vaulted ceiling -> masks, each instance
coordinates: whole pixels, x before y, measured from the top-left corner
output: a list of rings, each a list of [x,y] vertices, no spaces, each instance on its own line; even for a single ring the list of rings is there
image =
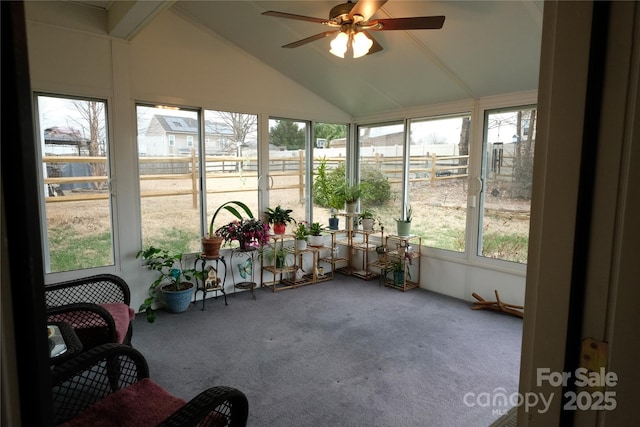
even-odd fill
[[[264,16],[262,12],[271,10],[319,18],[328,19],[330,9],[342,1],[278,1],[256,0],[214,1],[166,1],[144,0],[127,2],[89,0],[80,2],[107,10],[110,35],[130,39],[161,10],[168,8],[194,24],[227,40],[355,117],[393,110],[537,89],[542,26],[543,1],[463,1],[389,0],[379,9],[373,18],[393,18],[440,15],[447,17],[440,30],[380,31],[370,32],[383,47],[382,51],[356,59],[347,57],[342,60],[329,53],[330,36],[289,50],[280,46],[329,30],[319,23]]]

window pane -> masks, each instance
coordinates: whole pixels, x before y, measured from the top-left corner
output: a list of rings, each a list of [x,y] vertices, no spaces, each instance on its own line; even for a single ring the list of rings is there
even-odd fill
[[[385,228],[385,233],[396,234],[396,219],[400,217],[403,189],[403,168],[404,144],[405,136],[403,123],[389,123],[380,125],[358,126],[358,141],[360,148],[360,181],[363,186],[363,190],[360,202],[360,211],[367,210],[372,211]]]
[[[217,208],[224,203],[231,200],[243,202],[249,207],[256,218],[260,218],[261,214],[258,208],[258,186],[257,179],[258,173],[257,150],[258,145],[257,130],[257,115],[229,112],[206,110],[205,114],[206,186],[207,226]],[[222,210],[217,216],[214,228],[223,226],[236,218],[226,211]],[[232,245],[238,245],[235,240]]]
[[[437,248],[461,252],[465,250],[465,238],[467,194],[470,117],[466,115],[458,117],[412,120],[409,125],[411,138],[410,142],[409,187],[413,217],[412,224],[412,233],[423,237],[423,244]]]
[[[38,96],[36,101],[39,115],[39,140],[41,148],[46,227],[44,238],[46,272],[50,273],[105,266],[114,264],[108,153],[108,141],[106,127],[106,102],[98,100],[76,99],[45,96]]]
[[[171,110],[145,106],[137,106],[139,168],[141,199],[141,215],[143,247],[151,245],[183,253],[199,252],[201,235],[200,226],[199,192],[198,188],[199,176],[198,144],[192,148],[188,146],[187,138],[191,136],[195,141],[200,141],[200,129],[198,113],[194,111],[182,110]]]
[[[306,152],[309,124],[308,122],[285,119],[269,119],[269,126],[270,141],[269,150],[269,207],[275,207],[279,205],[284,208],[293,210],[291,216],[297,220],[306,220],[305,204],[306,160],[307,156]],[[287,232],[293,231],[291,225],[287,227]]]
[[[481,201],[482,205],[480,222],[478,254],[482,256],[521,263],[527,263],[528,239],[530,213],[532,176],[535,142],[536,109],[532,107],[487,112],[485,119],[485,130]]]
[[[344,165],[346,154],[347,133],[348,129],[347,125],[339,124],[315,123],[314,126],[314,167],[313,198],[314,202],[313,209],[313,216],[314,222],[319,222],[327,228],[329,225],[329,219],[331,216],[329,203],[333,204],[336,210],[341,211],[344,207],[344,203],[339,203],[331,197],[334,194],[331,194],[328,199],[325,192],[335,193],[335,184],[338,179],[337,175],[340,171],[344,172]],[[325,175],[328,185],[321,188],[318,182],[318,170],[324,162],[325,166]]]

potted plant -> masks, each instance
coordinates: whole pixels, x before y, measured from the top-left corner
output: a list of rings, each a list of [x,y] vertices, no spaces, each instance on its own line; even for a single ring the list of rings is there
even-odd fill
[[[405,264],[400,261],[394,261],[391,266],[391,270],[393,273],[393,283],[396,285],[400,285],[400,286],[404,284],[404,274],[405,270],[404,265]]]
[[[366,210],[364,210],[358,214],[358,223],[362,225],[364,231],[372,231],[376,220],[375,221],[375,216],[373,212],[365,209]]]
[[[411,232],[412,210],[411,206],[408,204],[403,212],[403,216],[396,220],[397,226],[397,232],[398,236],[409,236]]]
[[[362,189],[360,184],[345,184],[342,195],[346,204],[346,209],[347,213],[356,213],[357,203],[362,193]]]
[[[145,262],[146,267],[159,273],[157,278],[153,281],[149,287],[149,295],[139,307],[139,311],[145,311],[148,322],[153,323],[156,316],[155,311],[152,306],[158,295],[158,287],[163,294],[167,310],[174,313],[179,313],[184,311],[188,308],[195,289],[191,279],[199,273],[194,269],[189,269],[183,268],[183,253],[171,253],[165,249],[161,249],[151,246],[138,252],[135,258],[142,258]]]
[[[309,234],[308,221],[298,221],[297,226],[294,232],[295,240],[296,250],[306,250],[307,242]]]
[[[323,236],[322,234],[324,230],[324,226],[317,222],[313,222],[309,227],[308,246],[319,247],[323,246]]]
[[[339,230],[339,218],[336,216],[339,210],[343,209],[345,202],[343,195],[343,190],[336,183],[331,180],[327,174],[326,156],[320,162],[317,175],[315,179],[314,184],[318,191],[318,194],[322,200],[320,202],[323,206],[327,206],[330,208],[329,229],[334,230]]]
[[[224,245],[228,245],[233,241],[238,241],[240,250],[251,250],[252,248],[261,247],[269,242],[269,226],[261,220],[253,218],[246,218],[248,219],[235,220],[219,228],[215,231],[215,235],[219,236],[224,240]]]
[[[287,252],[284,248],[280,247],[279,248],[275,248],[271,246],[265,246],[260,254],[263,258],[266,265],[272,266],[276,268],[285,268],[287,264],[286,260]]]
[[[219,251],[224,239],[215,233],[214,223],[219,212],[224,209],[240,220],[242,220],[243,216],[237,208],[241,209],[246,213],[249,218],[254,218],[253,213],[247,205],[239,201],[228,201],[219,206],[214,213],[210,223],[208,232],[202,239],[202,257],[209,259],[215,259],[219,257]]]
[[[286,230],[286,225],[295,221],[290,215],[293,211],[290,209],[284,209],[279,205],[274,208],[269,208],[263,213],[266,215],[268,224],[273,224],[273,230],[275,234],[284,234]]]
[[[386,256],[387,250],[387,246],[385,245],[380,245],[376,247],[376,252],[378,256],[378,260],[380,261],[384,261]]]

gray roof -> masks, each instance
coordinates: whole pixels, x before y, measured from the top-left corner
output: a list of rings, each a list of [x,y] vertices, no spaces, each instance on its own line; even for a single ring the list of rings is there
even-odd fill
[[[198,120],[188,117],[160,115],[153,115],[166,132],[197,134],[198,132]],[[220,134],[233,135],[233,131],[227,124],[218,122],[205,121],[205,134]]]

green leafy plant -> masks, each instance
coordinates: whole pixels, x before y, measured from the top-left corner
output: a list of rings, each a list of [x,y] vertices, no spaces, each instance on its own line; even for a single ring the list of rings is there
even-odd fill
[[[264,246],[261,250],[261,255],[265,261],[265,265],[275,265],[276,268],[284,268],[287,264],[287,251],[281,247],[276,249],[271,246]]]
[[[297,226],[294,232],[295,238],[297,240],[302,240],[307,241],[310,233],[308,223],[307,221],[298,221]]]
[[[323,231],[324,231],[325,227],[318,222],[314,222],[313,224],[312,222],[308,229],[310,235],[317,236],[321,236]]]
[[[410,269],[409,268],[405,268],[405,264],[401,261],[400,260],[392,262],[391,267],[391,271],[397,275],[398,274],[402,273],[403,274],[407,274],[408,279],[411,279]]]
[[[236,207],[240,208],[246,213],[249,218],[255,218],[252,212],[248,206],[242,202],[238,201],[228,201],[219,206],[214,213],[212,217],[211,221],[209,225],[209,237],[214,236],[215,227],[214,225],[217,215],[223,208],[240,220],[244,219],[242,215]]]
[[[344,185],[344,180],[337,180],[327,172],[327,162],[326,157],[321,159],[319,164],[316,178],[314,179],[313,190],[313,196],[316,203],[322,206],[328,207],[332,209],[332,216],[336,218],[337,211],[343,209],[345,201],[342,195],[342,185]]]
[[[362,220],[365,219],[375,219],[375,215],[374,212],[365,209],[358,214],[358,219],[359,223],[362,223]]]
[[[322,159],[318,168],[316,178],[314,179],[313,192],[314,203],[324,207],[328,207],[339,210],[343,209],[345,201],[344,196],[347,185],[346,178],[346,167],[344,162],[333,169],[328,170],[326,159]],[[361,164],[360,176],[361,180],[360,187],[361,192],[360,197],[361,203],[368,206],[378,206],[385,205],[391,198],[391,187],[388,178],[381,169],[372,164],[366,163]],[[334,203],[331,202],[332,195],[336,195]]]
[[[285,224],[295,222],[295,220],[289,215],[294,211],[291,209],[287,209],[283,208],[279,205],[274,208],[269,208],[263,213],[266,215],[268,224],[279,224],[277,223]]]
[[[366,209],[364,210],[358,214],[358,217],[361,219],[373,219],[375,218],[375,214],[371,211]]]
[[[344,199],[346,203],[352,203],[357,202],[360,198],[362,194],[362,186],[359,184],[348,184],[343,187],[343,193]]]
[[[391,269],[392,271],[397,273],[400,272],[404,272],[404,264],[400,261],[394,261],[391,265]]]
[[[139,311],[146,313],[147,319],[151,324],[155,319],[155,312],[152,305],[157,296],[158,289],[163,284],[162,289],[169,291],[178,291],[188,289],[193,286],[192,278],[197,277],[202,277],[202,273],[192,269],[183,267],[183,253],[170,253],[169,250],[157,248],[153,246],[149,247],[140,251],[136,254],[136,258],[142,258],[147,268],[158,272],[158,277],[153,281],[149,287],[149,295],[139,307]]]

